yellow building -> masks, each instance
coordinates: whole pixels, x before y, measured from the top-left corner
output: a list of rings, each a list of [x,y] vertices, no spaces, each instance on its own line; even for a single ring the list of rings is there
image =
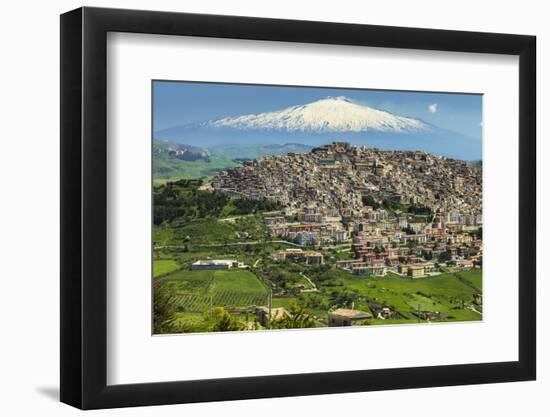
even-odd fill
[[[398,267],[398,273],[403,275],[408,273],[408,271],[409,265],[401,264]]]
[[[407,275],[412,278],[417,278],[421,277],[425,275],[425,270],[424,266],[420,265],[410,265],[408,269]]]
[[[309,252],[305,252],[306,262],[306,264],[310,265],[319,264],[323,264],[324,262],[324,258],[322,254],[320,252],[308,251]]]

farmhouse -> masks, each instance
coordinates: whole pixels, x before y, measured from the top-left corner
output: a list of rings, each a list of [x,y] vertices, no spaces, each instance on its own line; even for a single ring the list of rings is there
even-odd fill
[[[199,260],[191,264],[191,270],[220,270],[229,269],[233,267],[238,267],[239,265],[238,260],[230,260],[208,259]]]
[[[370,313],[358,310],[353,309],[349,309],[339,308],[329,313],[329,327],[336,327],[351,326],[357,324],[359,324],[365,320],[372,318],[372,316]]]

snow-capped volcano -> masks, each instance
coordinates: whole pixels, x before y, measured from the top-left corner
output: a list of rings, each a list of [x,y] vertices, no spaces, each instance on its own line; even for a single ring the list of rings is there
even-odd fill
[[[406,132],[429,131],[430,127],[422,121],[397,115],[355,103],[345,97],[328,97],[308,104],[294,106],[276,111],[232,117],[228,117],[207,122],[211,127],[224,127],[249,130],[254,129],[283,130],[290,132],[314,132],[319,133],[342,132],[360,132],[373,131],[401,133]]]
[[[297,105],[279,110],[268,112],[215,119],[176,126],[155,132],[155,140],[165,140],[193,146],[216,148],[250,146],[281,145],[292,143],[310,146],[318,146],[336,141],[347,141],[351,144],[399,150],[425,150],[434,154],[469,160],[481,159],[481,141],[477,141],[455,132],[445,130],[417,119],[401,116],[359,104],[344,97],[329,97],[307,104]]]

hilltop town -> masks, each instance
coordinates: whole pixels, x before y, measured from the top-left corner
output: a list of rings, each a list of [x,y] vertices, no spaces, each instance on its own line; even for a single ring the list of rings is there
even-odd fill
[[[243,166],[223,172],[212,181],[214,189],[225,194],[255,199],[263,198],[279,202],[285,208],[281,215],[263,217],[270,236],[284,238],[303,246],[317,246],[343,243],[351,240],[355,259],[338,261],[336,266],[350,270],[356,274],[384,276],[388,268],[412,277],[423,276],[435,270],[432,263],[418,263],[418,259],[436,259],[446,252],[457,265],[470,267],[480,259],[481,241],[468,232],[476,230],[482,225],[481,206],[481,168],[465,162],[436,156],[421,151],[387,151],[363,147],[356,147],[344,142],[335,142],[303,154],[292,153],[281,157],[265,157],[245,162]],[[322,254],[311,253],[305,257],[307,263],[322,263]],[[289,249],[288,257],[295,257],[294,249]],[[276,256],[285,259],[285,252]],[[411,221],[411,212],[415,215]]]
[[[264,157],[244,162],[242,166],[222,172],[213,179],[212,185],[215,190],[233,196],[255,199],[264,198],[278,202],[290,210],[306,206],[328,215],[353,216],[364,207],[364,197],[372,198],[374,203],[405,204],[428,208],[432,214],[449,214],[463,216],[466,224],[473,225],[480,223],[482,206],[482,176],[480,167],[466,162],[433,155],[422,151],[389,151],[351,145],[345,142],[336,142],[329,145],[315,148],[309,153],[290,153],[285,156]]]

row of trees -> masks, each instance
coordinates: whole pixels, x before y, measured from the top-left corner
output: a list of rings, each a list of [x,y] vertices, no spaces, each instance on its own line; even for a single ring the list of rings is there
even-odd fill
[[[219,217],[222,213],[229,214],[242,215],[265,211],[280,210],[281,204],[264,199],[259,201],[245,198],[231,199],[222,193],[199,190],[202,180],[180,180],[175,182],[171,182],[155,187],[153,193],[153,220],[155,225],[159,225],[165,222],[169,222],[177,218],[182,218],[186,221],[208,217]]]
[[[419,215],[431,215],[432,212],[430,208],[418,205],[408,205],[386,198],[382,199],[382,201],[377,200],[371,195],[362,196],[363,205],[373,207],[375,210],[381,208],[392,211],[400,210],[401,211],[405,211],[412,214]]]

